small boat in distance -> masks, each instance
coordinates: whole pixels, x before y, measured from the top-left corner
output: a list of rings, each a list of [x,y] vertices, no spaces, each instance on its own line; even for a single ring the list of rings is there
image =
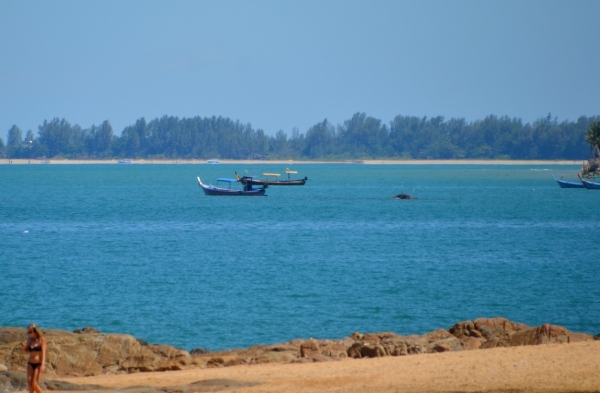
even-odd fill
[[[588,180],[584,180],[581,176],[581,174],[578,174],[579,177],[585,188],[590,189],[600,189],[600,183],[593,182]]]
[[[552,176],[553,178],[558,184],[561,188],[585,188],[585,185],[581,182],[571,182],[557,179],[553,174]]]
[[[215,158],[216,159],[211,159],[207,160],[207,164],[220,164],[220,161],[219,160]]]
[[[119,161],[118,159],[118,164],[133,164],[133,160],[129,159],[120,159]]]
[[[243,185],[250,181],[254,184],[259,185],[269,186],[288,185],[286,186],[295,185],[304,185],[307,180],[307,176],[303,179],[297,179],[293,180],[290,178],[290,174],[297,174],[298,172],[286,168],[286,173],[288,176],[288,180],[278,180],[281,174],[275,173],[264,173],[262,174],[265,179],[259,179],[255,176],[246,175],[241,177],[235,172],[236,177]]]
[[[252,183],[245,184],[242,190],[236,189],[231,188],[231,184],[240,182],[236,179],[224,178],[217,179],[217,186],[220,182],[229,184],[229,188],[220,187],[211,185],[206,185],[202,183],[201,179],[197,177],[198,184],[203,190],[206,195],[213,195],[236,196],[261,196],[265,195],[265,187],[260,188],[256,188],[252,187]]]

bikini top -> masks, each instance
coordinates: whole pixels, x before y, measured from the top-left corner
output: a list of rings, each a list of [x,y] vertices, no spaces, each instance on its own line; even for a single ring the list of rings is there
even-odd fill
[[[43,351],[42,350],[42,346],[38,344],[38,345],[33,347],[29,347],[29,352]]]

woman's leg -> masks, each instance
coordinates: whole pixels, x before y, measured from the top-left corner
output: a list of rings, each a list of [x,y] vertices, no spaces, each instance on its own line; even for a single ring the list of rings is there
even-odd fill
[[[34,375],[32,366],[28,363],[27,366],[27,381],[28,389],[29,393],[34,393],[34,389],[32,383],[33,385],[34,379]]]
[[[38,368],[32,370],[32,375],[30,389],[30,393],[42,393],[42,391],[38,383],[40,374],[40,366],[36,367]],[[31,368],[30,364],[29,366],[28,364],[28,368]]]

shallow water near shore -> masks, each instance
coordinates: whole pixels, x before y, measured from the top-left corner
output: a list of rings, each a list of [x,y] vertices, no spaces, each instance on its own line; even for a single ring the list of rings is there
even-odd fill
[[[535,326],[549,321],[576,331],[600,333],[600,274],[597,242],[600,237],[600,191],[558,188],[550,174],[574,178],[579,166],[447,166],[333,165],[300,166],[299,175],[310,178],[303,187],[269,187],[267,197],[241,198],[205,196],[194,180],[199,175],[206,184],[237,173],[283,172],[284,168],[267,165],[128,165],[0,166],[0,326],[24,326],[33,321],[41,326],[70,330],[91,324],[103,332],[129,333],[153,343],[167,343],[188,349],[195,347],[221,349],[287,341],[294,338],[339,338],[355,332],[392,331],[401,334],[422,333],[472,318],[500,316]],[[394,200],[389,197],[401,193],[415,195],[419,200]]]

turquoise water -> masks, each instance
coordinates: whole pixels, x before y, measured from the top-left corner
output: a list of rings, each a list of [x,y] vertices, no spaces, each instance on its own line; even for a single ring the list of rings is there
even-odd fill
[[[600,333],[600,275],[598,249],[600,234],[600,191],[558,188],[550,173],[572,178],[579,166],[427,166],[301,165],[295,168],[310,179],[305,187],[269,187],[266,197],[245,198],[204,196],[195,179],[199,174],[206,183],[247,170],[251,173],[282,171],[277,165],[0,165],[0,326],[24,326],[33,321],[44,327],[68,329],[91,325],[105,332],[129,333],[154,343],[168,343],[188,349],[198,347],[221,349],[310,337],[339,338],[355,332],[392,331],[403,334],[421,333],[477,317],[501,316],[532,325],[550,322],[577,331]],[[391,200],[398,193],[414,194],[419,200]]]

